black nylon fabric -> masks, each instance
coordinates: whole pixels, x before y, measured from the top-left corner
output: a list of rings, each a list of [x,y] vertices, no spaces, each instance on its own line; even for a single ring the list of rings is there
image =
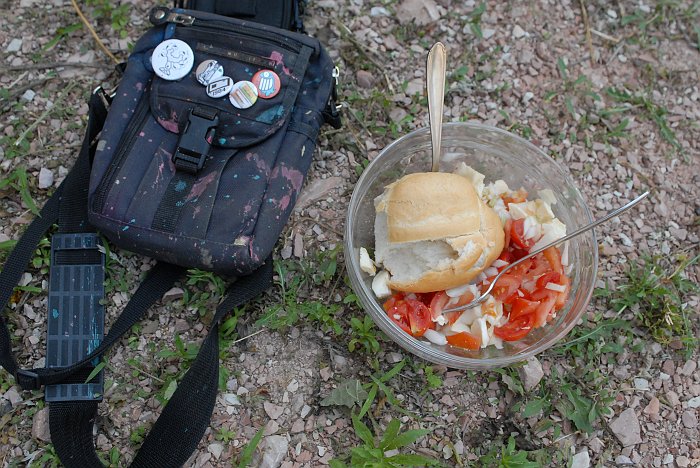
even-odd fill
[[[93,442],[93,427],[98,405],[97,401],[82,401],[80,402],[67,402],[53,403],[49,405],[49,424],[52,442],[59,458],[66,468],[90,468],[103,466],[94,449]]]

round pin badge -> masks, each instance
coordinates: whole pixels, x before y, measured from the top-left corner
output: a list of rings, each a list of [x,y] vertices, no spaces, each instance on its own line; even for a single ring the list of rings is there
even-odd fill
[[[197,66],[195,73],[199,83],[206,86],[224,76],[224,68],[215,60],[205,60]]]
[[[278,94],[281,88],[281,82],[279,77],[273,70],[260,70],[253,76],[252,81],[259,91],[259,98],[268,99],[272,98]]]
[[[234,84],[233,80],[230,77],[224,76],[222,77],[210,82],[207,86],[206,91],[207,95],[212,98],[220,98],[225,96],[229,94],[233,88]]]
[[[155,48],[151,57],[151,61],[155,74],[163,79],[171,81],[179,80],[188,74],[194,66],[194,55],[192,50],[186,42],[176,39],[170,39],[162,42]]]
[[[250,107],[257,101],[258,95],[258,89],[251,81],[238,81],[233,86],[229,96],[229,100],[234,107],[241,109],[245,109]]]

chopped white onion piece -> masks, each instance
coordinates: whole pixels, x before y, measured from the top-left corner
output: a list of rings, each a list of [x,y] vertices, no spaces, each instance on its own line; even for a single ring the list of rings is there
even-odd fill
[[[519,297],[524,297],[524,293],[519,289],[517,290],[516,291]]]
[[[509,263],[505,261],[500,259],[497,259],[490,265],[495,268],[499,268],[505,266],[507,266]]]
[[[496,336],[492,336],[490,340],[490,344],[494,345],[496,348],[497,349],[503,349],[503,340],[500,338]]]
[[[564,244],[562,251],[561,257],[561,261],[562,265],[566,267],[567,266],[569,265],[569,243],[567,240]]]
[[[567,288],[563,285],[561,285],[556,283],[548,282],[545,287],[545,289],[554,290],[552,291],[560,292],[564,292]]]
[[[410,293],[406,295],[405,298],[411,300],[417,300],[417,296],[413,293]]]
[[[551,189],[544,189],[538,191],[538,195],[542,200],[550,205],[553,205],[557,203],[556,197]]]
[[[498,270],[497,269],[493,267],[488,267],[484,272],[487,278],[490,277],[494,276],[498,274]]]
[[[445,290],[446,294],[451,298],[457,298],[465,294],[469,288],[470,284],[466,284],[464,285],[449,289]]]
[[[371,276],[375,276],[376,272],[376,268],[375,264],[370,257],[367,251],[364,247],[361,247],[359,252],[360,256],[360,266],[361,270],[365,272]]]
[[[526,291],[531,292],[535,289],[536,283],[535,279],[530,281],[523,281],[520,287]]]
[[[438,322],[438,325],[442,326],[446,324],[447,323],[447,319],[442,315],[440,315],[435,319],[434,320],[437,324]]]
[[[434,344],[439,345],[443,345],[447,344],[446,336],[441,333],[431,329],[425,331],[423,336],[429,341]]]
[[[476,283],[480,283],[485,281],[487,277],[485,273],[483,272],[482,272],[477,276]]]
[[[379,299],[391,296],[391,291],[388,285],[390,277],[388,271],[382,270],[373,278],[372,285],[372,289],[376,296]]]

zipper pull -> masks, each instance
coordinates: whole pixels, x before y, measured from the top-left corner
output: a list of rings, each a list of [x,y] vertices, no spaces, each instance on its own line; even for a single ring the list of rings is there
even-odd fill
[[[149,14],[149,21],[155,26],[161,25],[165,23],[173,23],[188,26],[192,25],[194,23],[195,17],[193,16],[173,11],[165,7],[154,7]]]

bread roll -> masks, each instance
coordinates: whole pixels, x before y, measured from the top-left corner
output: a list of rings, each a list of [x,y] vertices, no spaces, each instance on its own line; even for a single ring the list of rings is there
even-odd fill
[[[383,194],[375,199],[375,260],[391,274],[389,285],[393,290],[408,292],[432,292],[451,288],[468,283],[492,263],[501,253],[504,243],[504,231],[498,215],[480,199],[470,181],[463,176],[449,173],[430,172],[410,174],[387,186]]]

